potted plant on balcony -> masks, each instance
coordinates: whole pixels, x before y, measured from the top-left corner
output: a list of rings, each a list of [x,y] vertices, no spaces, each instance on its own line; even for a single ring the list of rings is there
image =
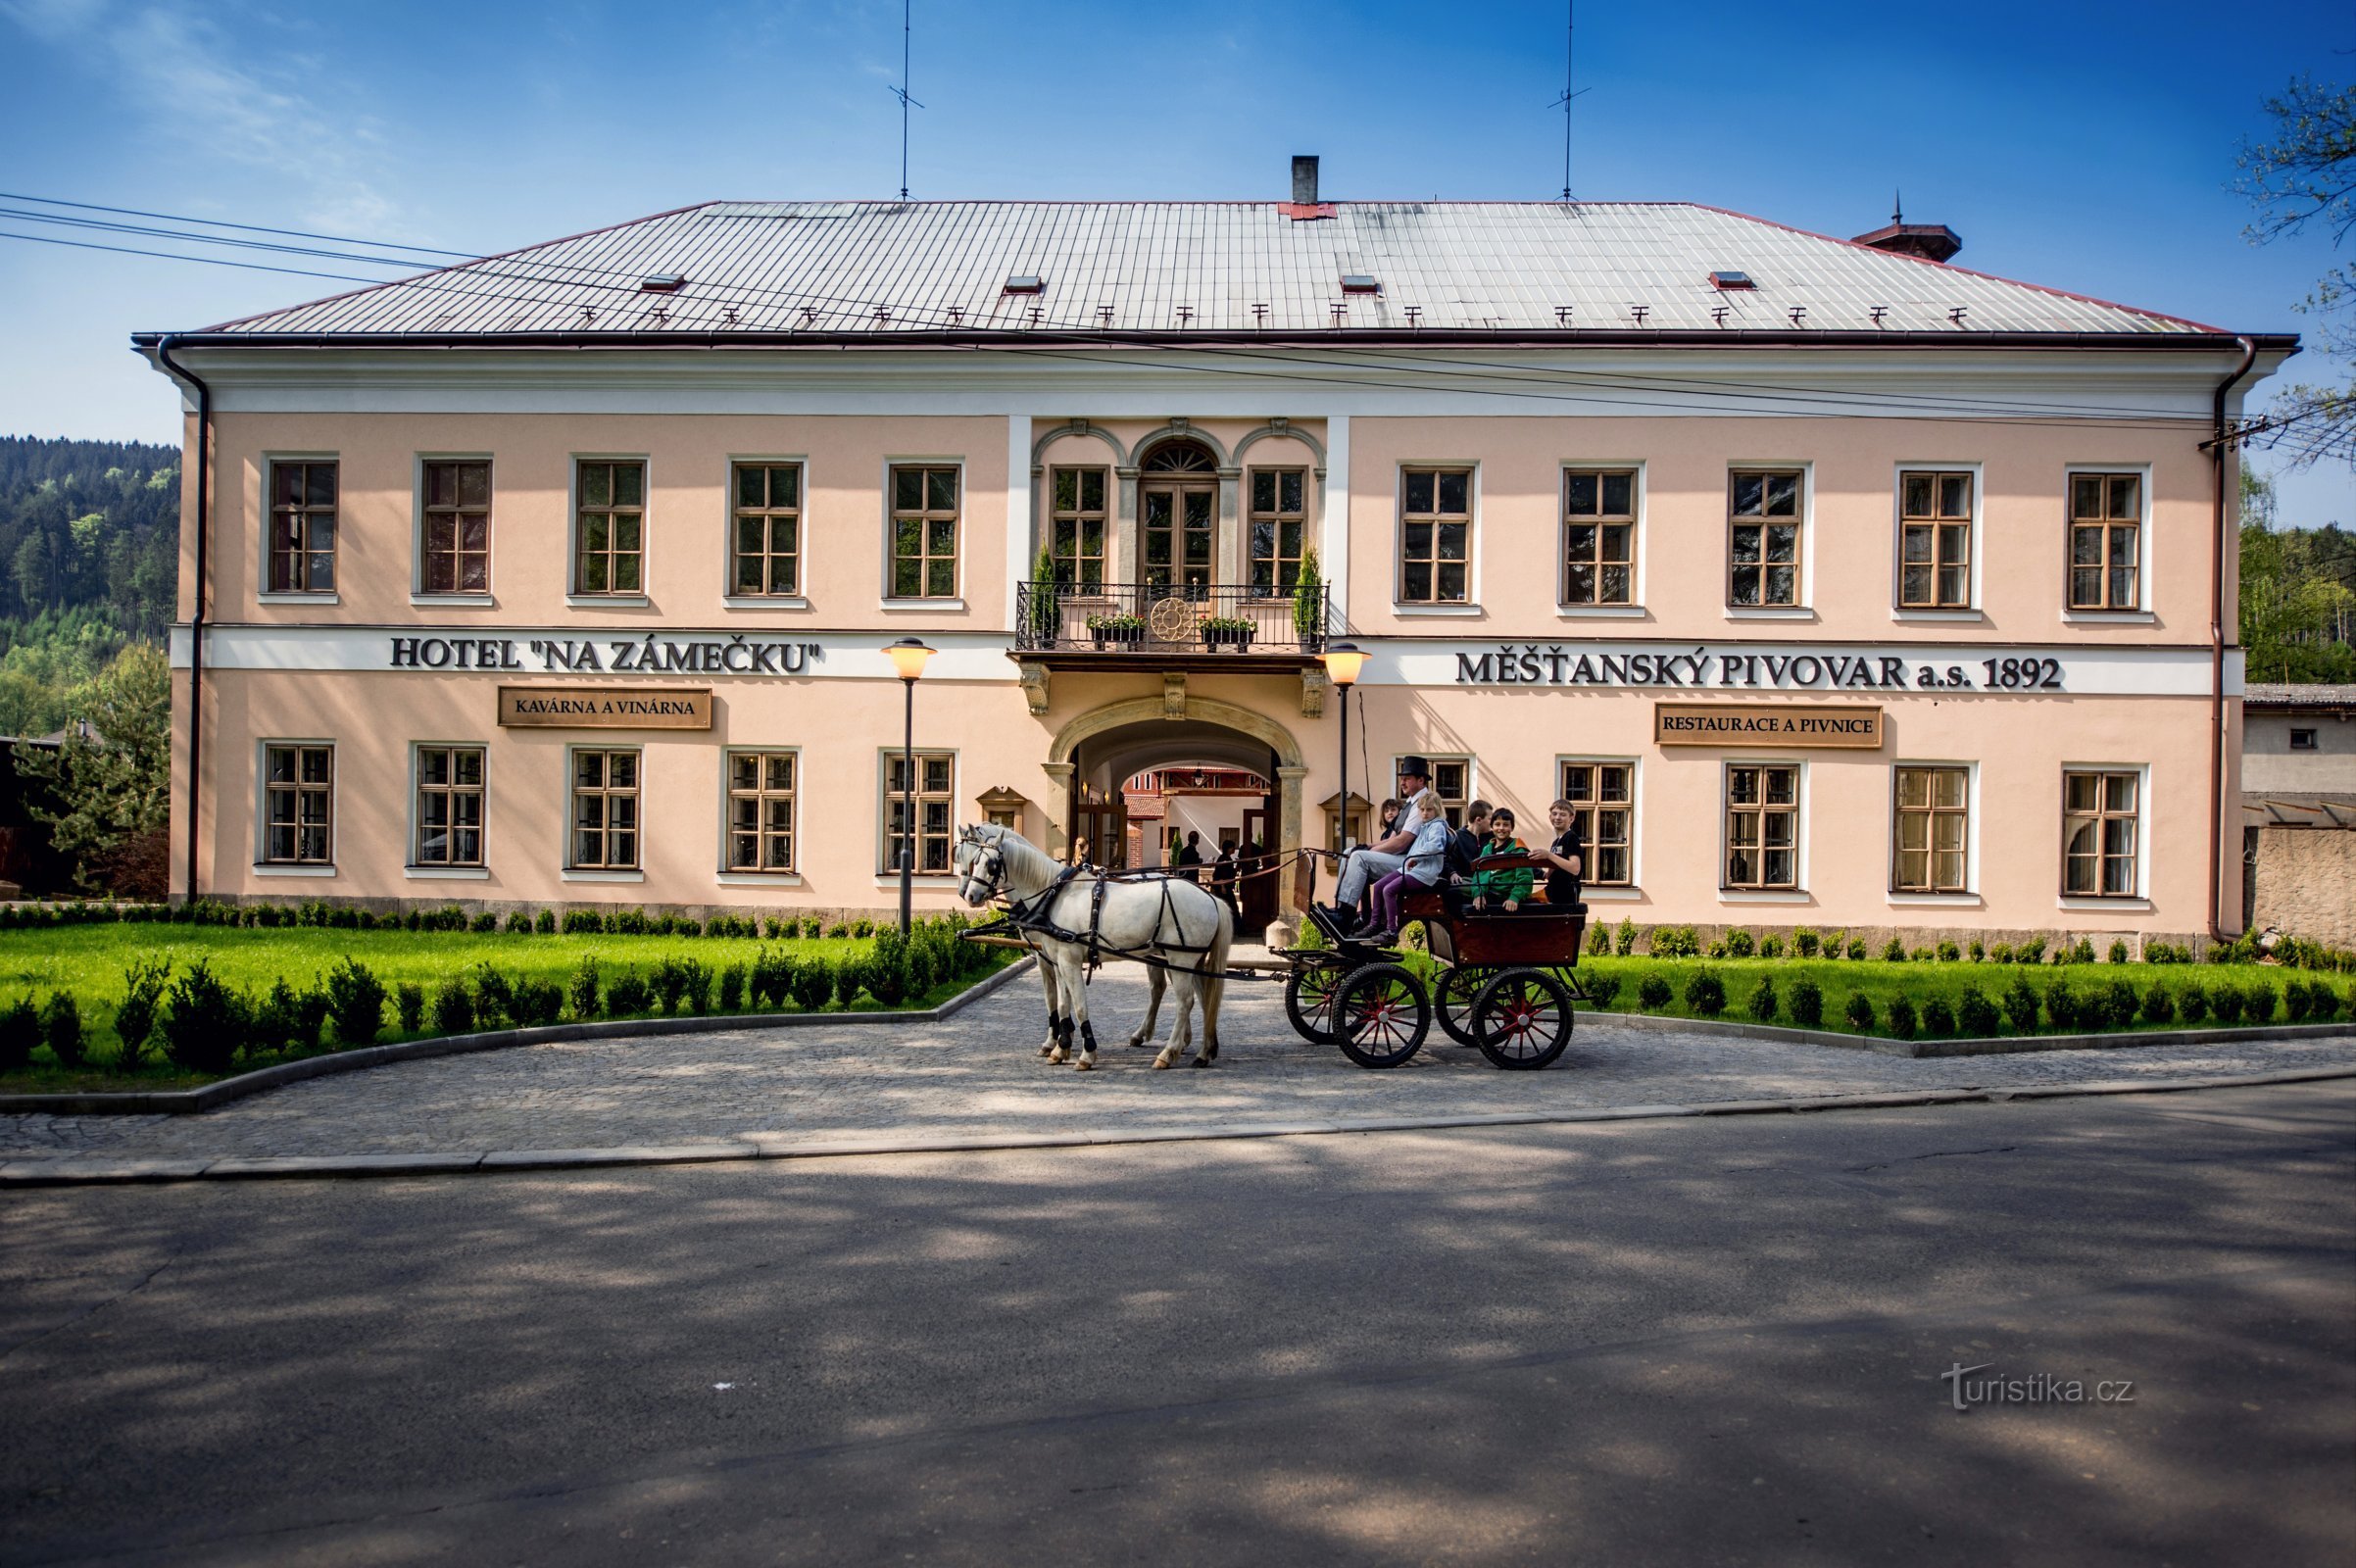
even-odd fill
[[[1056,644],[1060,619],[1058,587],[1052,553],[1042,548],[1035,562],[1030,594],[1030,647],[1052,650]]]
[[[1239,652],[1248,649],[1252,639],[1253,625],[1249,619],[1231,616],[1211,616],[1200,622],[1200,632],[1207,648],[1215,651],[1223,647],[1232,647]]]
[[[1311,548],[1304,551],[1299,567],[1293,594],[1293,623],[1299,645],[1305,653],[1321,650],[1324,636],[1324,604],[1320,572],[1315,550]]]
[[[1097,649],[1104,650],[1109,647],[1133,647],[1143,643],[1146,631],[1146,622],[1142,616],[1125,613],[1092,614],[1086,617],[1086,626],[1092,635]]]

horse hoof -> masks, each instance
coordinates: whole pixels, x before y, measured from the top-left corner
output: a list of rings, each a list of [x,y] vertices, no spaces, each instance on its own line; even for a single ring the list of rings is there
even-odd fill
[[[1207,1068],[1215,1064],[1212,1058],[1198,1055],[1190,1064],[1196,1068]]]
[[[1037,1054],[1041,1058],[1053,1059],[1055,1047],[1051,1046],[1043,1046]]]
[[[1074,1064],[1075,1070],[1084,1072],[1094,1070],[1095,1062],[1084,1059],[1078,1061]]]
[[[1157,1070],[1163,1070],[1172,1066],[1173,1062],[1163,1055],[1157,1055],[1153,1063],[1153,1069]]]

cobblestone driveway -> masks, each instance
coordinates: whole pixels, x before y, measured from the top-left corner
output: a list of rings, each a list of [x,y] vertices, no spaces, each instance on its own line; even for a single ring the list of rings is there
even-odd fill
[[[1583,1014],[1572,1046],[1551,1071],[1501,1073],[1438,1031],[1409,1066],[1381,1073],[1353,1068],[1334,1049],[1306,1047],[1288,1026],[1275,985],[1231,985],[1219,1069],[1150,1072],[1151,1054],[1121,1045],[1145,1005],[1143,976],[1117,967],[1101,975],[1091,995],[1103,1047],[1099,1071],[1086,1075],[1037,1059],[1044,1016],[1037,983],[1026,976],[943,1023],[901,1028],[849,1025],[558,1044],[430,1059],[302,1082],[194,1116],[0,1116],[0,1159],[74,1153],[129,1157],[412,1153],[677,1145],[745,1137],[819,1142],[862,1135],[1037,1134],[1385,1117],[1438,1116],[1938,1089],[2174,1078],[2356,1064],[2356,1034],[2314,1040],[1930,1058],[1627,1027]]]

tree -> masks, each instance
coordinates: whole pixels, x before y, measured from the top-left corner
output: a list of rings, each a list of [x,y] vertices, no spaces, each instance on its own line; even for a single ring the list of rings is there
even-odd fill
[[[74,693],[68,738],[55,752],[20,746],[16,753],[19,774],[37,787],[27,792],[27,809],[52,828],[55,845],[77,860],[76,880],[83,886],[153,896],[164,891],[157,883],[170,809],[170,675],[165,652],[150,643],[126,645],[95,678]]]
[[[2273,483],[2245,467],[2242,472],[2239,626],[2251,681],[2356,681],[2356,648],[2350,648],[2348,632],[2356,617],[2356,541],[2335,525],[2320,529],[2277,528]]]
[[[2311,222],[2329,230],[2335,250],[2356,230],[2356,89],[2319,82],[2303,74],[2264,107],[2276,122],[2272,141],[2243,141],[2235,163],[2240,172],[2234,188],[2258,206],[2262,217],[2246,232],[2255,244],[2302,232]],[[2271,414],[2290,431],[2282,448],[2292,467],[2303,466],[2329,456],[2344,460],[2356,455],[2356,398],[2345,380],[2337,386],[2296,383],[2278,393]],[[2295,308],[2318,318],[2320,347],[2334,358],[2356,354],[2356,325],[2346,313],[2356,301],[2356,267],[2341,265],[2327,271],[2307,299]]]

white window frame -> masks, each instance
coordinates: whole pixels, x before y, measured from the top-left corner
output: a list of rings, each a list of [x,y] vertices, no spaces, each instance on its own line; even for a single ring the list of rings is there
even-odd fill
[[[339,874],[342,828],[340,791],[343,772],[336,740],[319,736],[269,736],[256,739],[253,750],[254,779],[253,874],[263,877],[334,878]],[[331,756],[328,787],[328,827],[330,856],[327,861],[274,861],[268,859],[269,806],[268,751],[273,747],[325,747]]]
[[[2065,910],[2134,912],[2149,912],[2152,906],[2149,895],[2152,858],[2157,850],[2150,831],[2152,822],[2151,766],[2148,762],[2104,761],[2065,760],[2054,772],[2053,824],[2055,831],[2057,907]],[[2135,773],[2137,777],[2135,890],[2132,895],[2084,895],[2058,891],[2067,887],[2067,775],[2076,772]],[[2087,471],[2126,471],[2119,468]]]
[[[1717,800],[1717,858],[1712,881],[1719,904],[1808,905],[1816,902],[1811,889],[1811,767],[1804,758],[1775,755],[1758,757],[1722,755],[1717,758],[1719,788]],[[1792,767],[1795,769],[1794,887],[1788,889],[1732,889],[1725,884],[1727,858],[1730,848],[1728,785],[1728,771],[1732,766]]]
[[[1398,763],[1409,755],[1420,756],[1436,766],[1441,762],[1463,763],[1465,770],[1465,791],[1459,808],[1468,808],[1472,802],[1481,799],[1480,766],[1477,757],[1470,754],[1441,753],[1416,753],[1395,755],[1391,773],[1386,777],[1386,788],[1395,786],[1398,775]],[[1370,823],[1379,817],[1380,801],[1371,803],[1369,814]],[[1438,794],[1435,782],[1432,787]]]
[[[731,453],[724,460],[720,563],[723,607],[731,610],[807,611],[811,608],[810,593],[813,550],[811,462],[807,455],[781,455]],[[796,594],[778,596],[738,594],[735,590],[734,559],[735,512],[735,469],[741,465],[772,466],[793,466],[800,469],[800,527],[798,537],[799,580]]]
[[[1885,881],[1886,901],[1891,906],[1942,906],[1975,907],[1984,906],[1981,875],[1982,834],[1980,762],[1958,759],[1906,758],[1890,763],[1888,792],[1890,818],[1886,835],[1888,857]],[[1966,775],[1966,825],[1965,889],[1959,893],[1895,891],[1897,772],[1902,768],[1932,768],[1962,769]]]
[[[647,748],[643,743],[587,741],[570,742],[564,749],[564,771],[561,782],[562,814],[561,818],[560,876],[564,881],[643,883],[648,856],[647,803],[650,794],[647,767]],[[636,866],[579,866],[571,863],[573,821],[572,802],[575,794],[573,759],[582,751],[605,753],[630,752],[638,758],[638,782],[634,793],[638,804],[636,835],[638,859]]]
[[[1397,617],[1479,617],[1484,615],[1482,560],[1485,534],[1483,466],[1479,459],[1453,458],[1402,459],[1394,466],[1395,494],[1388,538],[1393,580],[1392,611]],[[1462,604],[1410,602],[1404,600],[1404,480],[1410,470],[1463,470],[1468,476],[1468,501],[1467,598]]]
[[[1814,459],[1780,458],[1730,459],[1721,467],[1718,590],[1725,620],[1813,621],[1820,618],[1815,607],[1814,564],[1816,555],[1817,492]],[[1799,514],[1798,604],[1792,606],[1738,606],[1727,602],[1732,589],[1731,529],[1732,521],[1732,475],[1741,471],[1797,471],[1801,476],[1802,493]]]
[[[653,603],[655,559],[654,543],[657,514],[654,464],[649,453],[581,451],[566,454],[567,470],[564,560],[565,603],[570,608],[648,607]],[[577,572],[579,562],[580,467],[583,463],[636,463],[642,466],[641,587],[637,593],[583,594],[578,591]]]
[[[258,498],[260,525],[255,534],[256,543],[254,586],[258,605],[339,605],[343,580],[346,508],[342,454],[335,451],[270,451],[260,454]],[[336,589],[321,592],[309,590],[272,591],[270,585],[272,496],[274,467],[282,464],[319,464],[331,463],[337,465],[336,538]]]
[[[1635,756],[1581,753],[1556,755],[1552,760],[1551,781],[1555,790],[1547,796],[1547,807],[1561,796],[1562,770],[1566,764],[1626,765],[1630,770],[1629,880],[1623,884],[1599,884],[1590,879],[1594,868],[1595,846],[1591,841],[1588,847],[1589,863],[1584,869],[1580,894],[1585,901],[1643,901],[1643,811],[1644,760]],[[1553,839],[1550,821],[1527,825],[1517,836],[1536,849]]]
[[[798,745],[768,745],[746,743],[721,747],[717,796],[718,834],[716,844],[715,879],[719,885],[779,888],[803,886],[805,813],[803,808],[807,776],[803,748]],[[787,754],[795,759],[794,822],[794,869],[782,871],[747,870],[729,864],[730,804],[733,797],[729,772],[730,759],[737,754],[768,755]]]
[[[877,748],[875,844],[879,860],[887,854],[889,812],[886,805],[890,766],[904,755],[901,746]],[[925,757],[948,756],[951,765],[949,797],[951,804],[951,837],[953,858],[962,777],[961,749],[953,747],[929,746],[920,743],[912,749],[916,766],[920,769]],[[954,888],[958,881],[954,871],[927,873],[919,868],[911,870],[911,886],[935,888]],[[876,872],[874,886],[898,888],[900,875],[898,867]],[[918,790],[917,803],[920,809],[924,792]]]
[[[499,529],[498,466],[494,455],[486,451],[470,452],[419,451],[412,455],[412,531],[410,603],[417,607],[466,609],[497,609],[496,589]],[[482,463],[490,466],[490,546],[485,575],[490,585],[483,593],[450,592],[428,592],[424,586],[424,471],[431,463]]]
[[[2148,461],[2124,461],[2111,463],[2076,462],[2064,466],[2062,488],[2055,500],[2061,543],[2061,576],[2059,600],[2064,623],[2087,626],[2156,624],[2158,618],[2152,604],[2157,541],[2153,521],[2152,464]],[[2139,475],[2137,610],[2076,610],[2069,606],[2070,537],[2070,493],[2075,477],[2082,474]]]
[[[411,741],[408,749],[405,863],[404,876],[410,880],[488,880],[491,874],[488,854],[492,841],[490,821],[492,760],[497,748],[482,739],[442,739]],[[442,750],[457,748],[475,749],[483,754],[483,858],[481,865],[425,865],[416,861],[420,824],[418,808],[419,779],[419,754],[427,750]]]
[[[970,527],[974,514],[966,456],[895,455],[884,458],[878,474],[879,610],[908,614],[966,611],[965,584],[972,564]],[[894,540],[893,535],[894,497],[893,470],[902,466],[952,467],[957,472],[958,496],[956,593],[948,598],[902,598],[893,596]]]
[[[1649,619],[1646,602],[1648,542],[1649,538],[1647,461],[1591,458],[1558,460],[1556,506],[1556,557],[1555,564],[1556,611],[1558,617],[1568,619]],[[1581,605],[1561,601],[1569,521],[1567,511],[1567,479],[1572,472],[1624,470],[1634,473],[1634,529],[1631,599],[1627,605]]]
[[[1939,461],[1899,462],[1892,466],[1890,603],[1892,622],[1968,623],[1985,621],[1984,571],[1986,557],[1984,524],[1986,489],[1983,460]],[[1904,475],[1923,473],[1970,473],[1972,484],[1972,503],[1968,526],[1970,605],[1962,608],[1920,609],[1903,607]]]

